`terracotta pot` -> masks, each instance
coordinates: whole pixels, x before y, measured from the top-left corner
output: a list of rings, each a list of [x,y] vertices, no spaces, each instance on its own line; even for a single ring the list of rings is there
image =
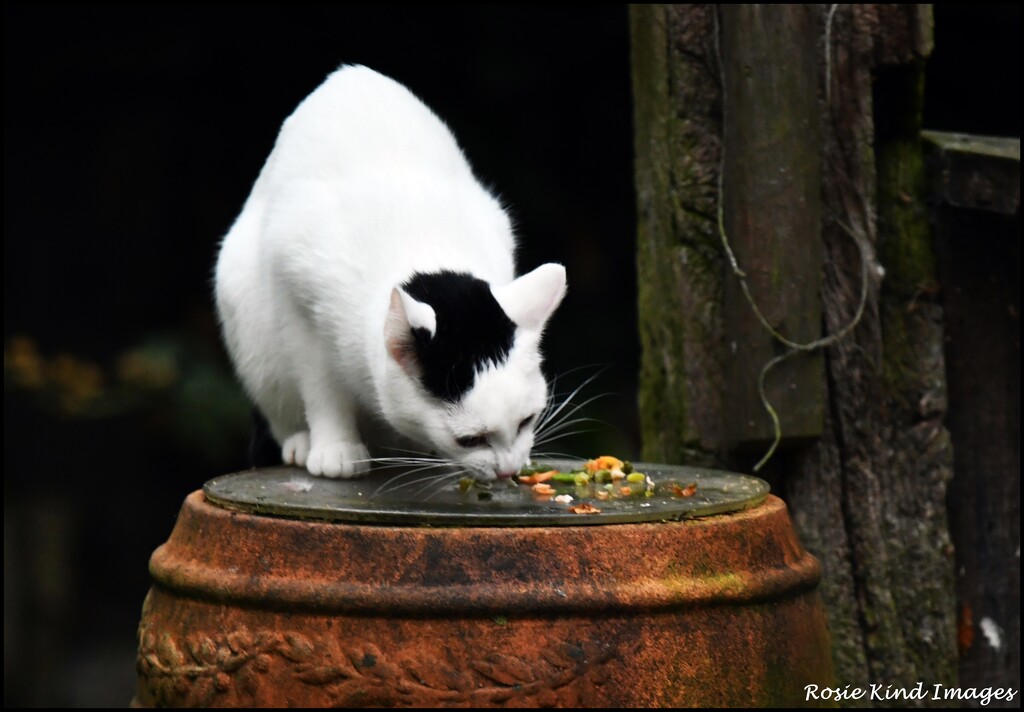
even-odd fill
[[[804,685],[832,683],[826,616],[815,589],[820,573],[818,564],[798,543],[783,501],[771,496],[750,510],[685,521],[576,526],[418,527],[300,520],[231,511],[210,503],[201,491],[188,496],[170,538],[151,558],[153,584],[144,604],[139,636],[137,706],[785,706],[805,704]]]

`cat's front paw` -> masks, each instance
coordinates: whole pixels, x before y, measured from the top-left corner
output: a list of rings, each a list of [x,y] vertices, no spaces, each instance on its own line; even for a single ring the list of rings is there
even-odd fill
[[[282,459],[285,465],[296,465],[301,467],[306,465],[307,460],[310,449],[310,440],[308,431],[300,431],[286,438],[282,446]]]
[[[367,448],[360,443],[333,442],[325,445],[321,444],[315,444],[310,451],[306,464],[308,471],[312,474],[335,478],[352,478],[369,470],[369,454]]]

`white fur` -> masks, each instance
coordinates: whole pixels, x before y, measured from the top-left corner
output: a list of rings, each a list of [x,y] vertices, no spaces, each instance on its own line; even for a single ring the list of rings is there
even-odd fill
[[[306,466],[311,473],[347,477],[367,470],[367,444],[386,446],[403,443],[439,453],[473,468],[484,479],[519,468],[527,459],[533,439],[532,427],[518,434],[519,422],[543,408],[547,395],[538,353],[541,330],[565,292],[565,268],[549,264],[514,282],[514,241],[510,221],[497,200],[479,185],[448,128],[403,86],[369,69],[352,65],[337,70],[289,116],[244,208],[223,242],[216,269],[216,299],[227,346],[245,387],[268,420],[286,462]],[[410,324],[435,332],[434,310],[394,288],[415,273],[441,269],[467,272],[492,284],[492,293],[519,328],[507,364],[482,370],[468,394],[454,406],[429,396],[416,379],[415,363],[396,360],[398,342],[384,337],[406,333]],[[457,437],[486,432],[489,447],[466,450],[455,442]]]

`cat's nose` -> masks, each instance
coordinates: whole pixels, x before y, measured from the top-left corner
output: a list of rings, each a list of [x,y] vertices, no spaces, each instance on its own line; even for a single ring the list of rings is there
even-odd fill
[[[495,473],[498,478],[503,480],[508,479],[517,474],[517,470],[512,470],[508,471],[499,471]]]

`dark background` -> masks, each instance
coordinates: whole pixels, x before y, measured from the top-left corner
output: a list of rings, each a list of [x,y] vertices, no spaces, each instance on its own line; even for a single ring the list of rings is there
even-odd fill
[[[146,558],[167,537],[183,497],[213,476],[244,467],[249,413],[221,349],[211,306],[210,276],[218,244],[246,197],[285,116],[340,63],[364,63],[404,83],[451,126],[480,178],[510,204],[521,237],[520,270],[557,260],[567,265],[570,290],[545,339],[550,374],[569,372],[562,383],[576,384],[606,365],[585,395],[607,394],[586,411],[606,424],[560,448],[580,455],[612,452],[634,458],[639,449],[636,418],[635,230],[627,9],[623,6],[575,7],[337,8],[19,7],[4,8],[4,346],[4,601],[5,705],[124,705],[133,693],[135,630],[147,585]],[[926,127],[1019,137],[1019,6],[938,6],[935,50],[928,69]]]

